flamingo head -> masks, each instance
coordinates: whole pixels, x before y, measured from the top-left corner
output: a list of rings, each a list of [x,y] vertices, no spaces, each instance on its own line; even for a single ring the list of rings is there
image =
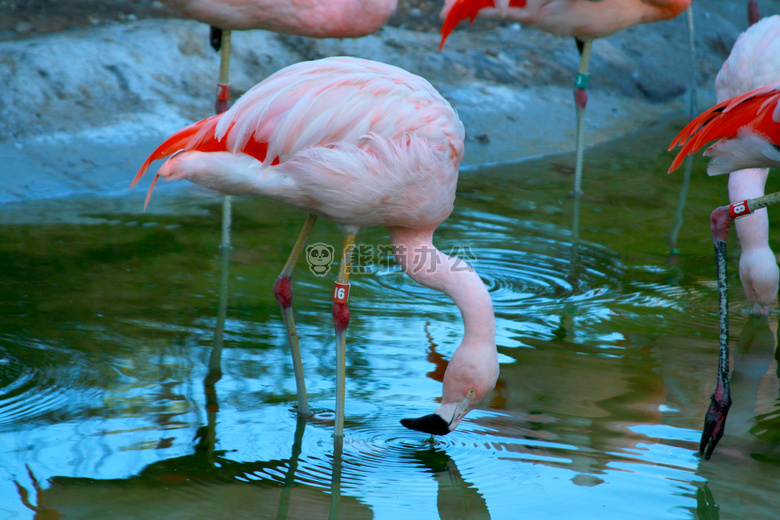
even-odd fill
[[[495,386],[499,372],[497,357],[494,346],[490,355],[491,350],[487,349],[487,356],[484,351],[479,355],[470,349],[458,349],[453,356],[444,375],[444,387],[442,403],[433,413],[419,418],[401,420],[402,426],[434,435],[445,435],[454,430],[469,411],[476,407],[479,403]]]

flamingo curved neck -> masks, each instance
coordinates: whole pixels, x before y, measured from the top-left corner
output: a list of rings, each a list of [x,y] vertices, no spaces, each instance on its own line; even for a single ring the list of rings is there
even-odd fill
[[[451,298],[460,310],[464,324],[464,335],[461,347],[489,347],[495,350],[495,320],[491,298],[486,287],[473,268],[461,259],[448,256],[440,251],[432,244],[434,226],[427,229],[390,228],[390,235],[396,260],[401,267],[412,279],[425,286],[442,292]]]

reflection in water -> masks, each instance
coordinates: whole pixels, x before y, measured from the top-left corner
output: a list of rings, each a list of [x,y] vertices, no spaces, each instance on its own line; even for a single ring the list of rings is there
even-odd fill
[[[241,518],[244,512],[247,518],[264,517],[273,502],[278,503],[275,519],[323,517],[327,502],[328,518],[337,520],[343,511],[345,518],[371,518],[370,512],[348,496],[342,505],[341,489],[342,439],[335,439],[330,494],[330,501],[324,491],[295,483],[307,417],[298,415],[290,459],[252,462],[237,462],[226,457],[227,451],[216,451],[219,402],[216,384],[222,377],[221,362],[224,340],[231,250],[229,246],[220,249],[219,305],[213,344],[209,358],[206,376],[203,381],[207,424],[198,428],[194,453],[181,457],[166,459],[147,466],[136,476],[111,480],[59,477],[51,477],[45,490],[28,466],[27,472],[34,498],[25,486],[15,481],[21,503],[35,513],[35,519],[50,520],[61,518],[95,518],[109,509],[113,519],[173,516],[185,518],[215,518],[227,513],[232,518]],[[284,473],[283,484],[261,475]]]
[[[326,518],[333,510],[329,496],[324,490],[298,483],[294,487],[281,484],[262,475],[288,472],[296,462],[292,459],[251,462],[236,462],[226,457],[224,452],[209,453],[198,451],[191,455],[162,461],[146,467],[138,475],[127,478],[106,480],[82,478],[51,477],[45,489],[30,475],[35,494],[34,503],[24,486],[17,484],[21,501],[36,514],[35,519],[70,518],[104,518],[108,510],[112,519],[142,518],[224,518],[227,513],[232,518],[269,518],[268,513],[276,507],[276,519]],[[352,497],[342,497],[338,505],[342,518],[372,518],[370,510]]]
[[[696,510],[696,520],[719,520],[720,516],[719,512],[719,508],[708,485],[706,483],[699,487],[696,494],[697,503]]]
[[[213,343],[208,362],[206,375],[203,382],[207,425],[199,429],[196,435],[198,441],[196,448],[202,451],[213,452],[216,442],[216,421],[219,408],[216,384],[222,377],[221,365],[228,297],[228,287],[231,251],[230,242],[230,213],[231,209],[230,196],[225,196],[223,202],[223,213],[222,244],[220,249],[219,288],[218,311]]]
[[[754,474],[752,470],[756,465],[754,453],[763,452],[780,461],[780,454],[776,446],[778,439],[776,424],[765,423],[766,417],[778,417],[777,406],[770,414],[762,415],[756,411],[766,407],[767,391],[761,385],[766,382],[776,355],[778,324],[776,314],[771,313],[769,317],[747,315],[743,327],[732,351],[733,357],[731,380],[732,405],[725,434],[718,448],[718,455],[724,459],[715,462],[702,460],[698,470],[711,482],[700,485],[697,494],[697,519],[719,519],[721,511],[726,518],[740,515],[739,506],[730,499],[734,493],[745,495],[737,489],[745,485],[756,486],[763,477]],[[739,466],[748,481],[735,482],[732,474],[735,466]],[[773,380],[772,401],[779,402],[776,381]],[[768,442],[764,443],[760,438],[770,431]],[[722,472],[730,475],[723,479],[715,477]],[[769,519],[776,511],[767,511]],[[764,518],[760,512],[757,517]]]
[[[635,141],[592,151],[578,230],[573,225],[570,176],[541,161],[461,176],[457,209],[438,234],[443,251],[467,245],[495,303],[501,374],[494,393],[453,434],[435,440],[400,427],[399,418],[428,411],[440,395],[442,375],[462,332],[455,307],[391,269],[355,277],[353,341],[347,354],[348,434],[342,446],[333,444],[333,354],[328,283],[303,270],[295,285],[310,295],[296,309],[313,415],[306,424],[297,422],[295,386],[284,327],[270,288],[287,256],[288,237],[300,230],[300,215],[282,207],[235,200],[235,242],[227,272],[227,256],[213,251],[219,233],[206,231],[218,207],[188,199],[173,203],[168,214],[98,213],[99,204],[78,206],[88,224],[0,225],[0,491],[0,518],[63,516],[78,518],[132,517],[251,518],[325,518],[338,508],[340,518],[518,518],[518,503],[528,518],[625,519],[642,512],[646,518],[776,518],[780,461],[780,406],[775,349],[776,314],[765,325],[731,313],[735,336],[732,415],[716,461],[705,462],[694,456],[715,364],[717,325],[710,238],[704,220],[679,230],[685,252],[666,265],[666,240],[680,185],[661,181],[669,157],[639,157]],[[702,164],[694,166],[688,205],[691,214],[705,214],[720,201],[724,187],[701,176]],[[325,225],[316,231],[316,240],[338,245],[341,234]],[[360,237],[374,247],[386,238],[380,229]],[[645,150],[664,150],[670,131],[655,145],[647,140]],[[229,279],[230,313],[223,308]],[[735,284],[735,308],[743,296]]]
[[[443,520],[457,519],[468,520],[481,520],[491,518],[484,498],[473,483],[467,482],[450,456],[444,451],[432,446],[428,449],[414,451],[411,456],[430,472],[437,485],[437,496],[436,500],[439,518]]]
[[[226,513],[232,518],[266,518],[273,504],[277,504],[275,517],[279,520],[301,518],[325,518],[326,510],[331,518],[372,518],[370,510],[351,497],[340,497],[341,446],[337,444],[334,457],[333,484],[330,497],[323,489],[295,482],[306,422],[304,418],[298,417],[291,454],[288,459],[251,462],[238,462],[228,457],[227,451],[217,451],[205,439],[216,439],[217,407],[213,401],[210,406],[209,424],[199,429],[200,444],[193,454],[164,460],[145,466],[138,475],[120,479],[105,479],[50,477],[44,489],[28,467],[28,476],[34,495],[23,485],[15,481],[20,501],[41,520],[60,518],[102,518],[108,510],[112,519],[139,518],[222,518]],[[273,475],[285,475],[282,484]],[[216,399],[216,393],[211,393],[211,398]]]
[[[729,420],[726,431],[726,435],[742,436],[756,425],[757,420],[756,413],[759,388],[762,379],[767,373],[774,358],[777,345],[777,337],[778,323],[775,315],[771,321],[766,317],[755,317],[749,314],[732,351],[734,359],[731,375],[732,406],[729,412]]]

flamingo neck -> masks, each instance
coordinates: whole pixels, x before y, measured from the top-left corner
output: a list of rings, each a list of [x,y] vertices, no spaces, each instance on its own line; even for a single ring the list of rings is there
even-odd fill
[[[460,258],[447,256],[432,245],[434,226],[426,229],[414,229],[394,227],[390,228],[390,235],[394,250],[395,259],[407,275],[422,285],[442,292],[451,298],[460,310],[464,324],[464,336],[460,348],[488,348],[495,352],[495,320],[492,302],[486,287],[473,268]]]

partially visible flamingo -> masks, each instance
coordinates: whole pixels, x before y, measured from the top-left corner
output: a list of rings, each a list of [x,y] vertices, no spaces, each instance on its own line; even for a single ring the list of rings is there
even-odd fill
[[[708,142],[717,141],[705,151],[705,156],[711,157],[707,172],[712,175],[728,173],[747,168],[767,168],[780,165],[780,83],[774,83],[724,101],[706,111],[692,121],[682,130],[671,144],[670,149],[679,144],[682,148],[670,167],[670,172],[679,167],[686,155],[695,153]],[[720,331],[719,338],[719,360],[717,382],[705,420],[705,424],[700,444],[700,453],[709,458],[724,432],[727,415],[731,402],[729,382],[728,313],[728,293],[726,271],[726,244],[732,221],[737,217],[750,214],[763,207],[780,202],[780,192],[755,199],[734,202],[728,206],[717,207],[711,214],[711,230],[715,247],[718,279]]]
[[[186,16],[225,30],[241,30],[262,29],[279,33],[320,38],[343,37],[353,38],[371,34],[383,26],[396,9],[397,0],[313,0],[284,2],[279,0],[164,0],[165,3],[180,11]]]
[[[721,68],[716,79],[717,101],[722,101],[780,80],[780,14],[760,20],[742,33],[735,43],[729,56]],[[770,306],[777,300],[778,284],[780,273],[775,256],[768,243],[768,217],[765,209],[736,221],[735,225],[742,250],[739,262],[740,278],[749,303],[753,312],[760,315],[766,315]],[[728,187],[730,202],[763,196],[768,168],[739,170],[730,173]]]
[[[185,179],[223,193],[266,196],[311,214],[273,290],[283,309],[289,336],[296,336],[291,310],[292,286],[290,276],[317,215],[334,220],[346,234],[339,273],[332,299],[337,352],[336,438],[343,437],[345,381],[345,334],[350,315],[347,305],[351,250],[359,227],[388,226],[396,260],[411,279],[448,295],[460,309],[464,323],[464,336],[444,375],[442,403],[432,415],[403,421],[405,426],[434,434],[448,434],[495,385],[498,373],[493,306],[485,285],[473,270],[456,268],[457,259],[446,256],[432,245],[433,232],[452,212],[459,166],[464,152],[464,128],[450,104],[425,80],[393,66],[355,58],[339,57],[295,64],[275,73],[242,96],[228,112],[202,120],[173,134],[147,158],[133,181],[134,186],[155,160],[170,156],[154,178]],[[154,186],[153,181],[147,196],[147,203]]]
[[[223,112],[229,107],[230,89],[227,79],[230,48],[230,30],[242,30],[261,29],[279,33],[318,38],[354,38],[364,36],[379,30],[396,10],[398,0],[311,0],[292,2],[277,0],[162,0],[185,16],[209,24],[212,28],[212,44],[218,49],[224,46],[217,96],[217,113]]]
[[[584,113],[587,101],[588,69],[592,40],[613,34],[629,26],[674,18],[690,6],[691,0],[462,0],[446,0],[441,16],[445,19],[441,31],[441,50],[447,37],[458,23],[468,17],[472,22],[477,16],[502,19],[520,22],[559,36],[570,36],[576,39],[581,61],[575,84],[574,94],[577,111],[577,132],[574,192],[578,195],[581,191],[582,168],[584,149]]]

